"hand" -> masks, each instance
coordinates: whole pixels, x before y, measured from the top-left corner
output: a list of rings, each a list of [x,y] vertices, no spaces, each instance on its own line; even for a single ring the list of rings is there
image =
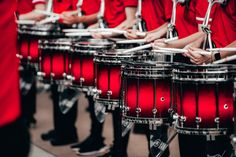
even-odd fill
[[[117,29],[126,30],[131,29],[135,23],[137,21],[135,20],[125,20],[125,21],[121,23],[121,24],[116,27]]]
[[[136,30],[128,29],[126,33],[123,35],[128,39],[140,39],[143,37],[141,37],[136,34],[138,31]]]
[[[143,39],[147,40],[145,41],[149,43],[154,41],[155,40],[156,40],[160,38],[160,36],[158,32],[153,32],[151,33],[147,33],[146,37]]]
[[[205,51],[204,50],[197,48],[190,47],[186,50],[188,50],[188,52],[184,54],[188,57],[189,57],[191,62],[198,65],[205,63],[210,63],[214,60],[213,59],[211,55],[202,54],[200,53]]]
[[[167,42],[166,44],[165,41],[167,39],[163,38],[161,39],[155,40],[153,44],[152,43],[153,49],[159,49],[159,47],[163,47],[164,48],[168,46]]]
[[[75,11],[66,11],[68,12],[63,12],[61,15],[62,23],[69,25],[75,24],[80,22],[79,17],[77,16]]]

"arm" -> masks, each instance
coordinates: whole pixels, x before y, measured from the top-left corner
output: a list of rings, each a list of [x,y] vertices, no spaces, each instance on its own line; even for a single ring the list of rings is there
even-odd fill
[[[231,51],[224,51],[220,52],[221,59],[222,58],[224,58],[229,56],[234,55],[236,54],[236,51],[232,52],[233,51],[229,52]],[[230,44],[225,47],[227,48],[231,48],[229,47],[236,48],[236,40]]]
[[[137,8],[135,7],[126,7],[125,9],[126,19],[120,24],[115,28],[120,29],[121,29],[125,30],[131,28],[134,24],[136,20],[135,14],[137,10]]]
[[[34,10],[30,12],[25,14],[20,15],[19,18],[21,20],[34,20],[39,21],[43,19],[44,17],[45,19],[45,15],[36,13],[35,14]],[[37,4],[35,4],[35,8],[33,9],[37,10],[35,9],[40,10],[45,10],[46,8],[45,4],[41,3]]]
[[[89,25],[93,24],[97,22],[97,13],[89,15],[80,16],[74,15],[77,14],[77,11],[72,11],[70,12],[63,12],[62,15],[63,23],[66,24],[70,25],[78,23],[83,23],[87,25]]]

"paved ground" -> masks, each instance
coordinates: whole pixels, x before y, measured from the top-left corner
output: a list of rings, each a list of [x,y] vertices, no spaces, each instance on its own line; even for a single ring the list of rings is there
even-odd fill
[[[32,143],[37,146],[33,146],[32,152],[30,157],[53,157],[52,153],[53,154],[58,157],[76,157],[76,155],[70,150],[69,146],[64,146],[56,147],[52,146],[47,142],[42,141],[40,138],[41,133],[45,132],[52,128],[52,103],[50,97],[50,93],[44,93],[46,92],[38,94],[37,99],[37,112],[36,116],[37,120],[37,124],[36,128],[32,129],[31,130],[32,139]],[[90,127],[90,123],[89,114],[85,111],[88,105],[86,99],[82,93],[79,97],[79,103],[78,101],[79,109],[78,108],[79,115],[77,121],[78,133],[80,141],[84,140],[89,134]],[[146,137],[143,135],[131,134],[128,149],[128,153],[129,157],[148,157],[147,142]],[[106,139],[105,142],[107,144],[111,144],[113,139],[112,140],[113,135],[111,115],[106,116],[104,131],[103,133]],[[170,147],[171,152],[170,157],[179,157],[177,142],[177,138],[175,138]]]

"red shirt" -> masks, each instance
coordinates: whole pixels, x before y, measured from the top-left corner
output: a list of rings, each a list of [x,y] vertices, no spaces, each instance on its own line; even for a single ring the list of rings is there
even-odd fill
[[[196,8],[196,1],[198,0],[191,0],[189,6],[188,10],[189,11],[185,12],[186,4],[183,5],[183,4],[178,3],[176,10],[176,28],[178,32],[179,37],[180,39],[188,36],[192,34],[197,32],[198,30],[198,26],[196,20],[196,11],[195,6]]]
[[[46,0],[18,0],[17,3],[17,12],[20,14],[24,14],[32,11],[33,10],[34,10],[36,4],[41,3],[45,4],[46,2]]]
[[[65,11],[70,11],[75,10],[77,9],[76,4],[77,4],[77,0],[53,0],[53,12],[57,13],[61,13]]]
[[[172,0],[143,0],[142,3],[142,17],[145,22],[146,22],[147,30],[150,31],[159,27],[170,20],[172,11]]]
[[[98,12],[100,8],[100,0],[83,0],[83,3],[81,8],[83,12],[85,15],[89,15],[94,14]]]
[[[14,13],[16,9],[16,0],[0,0],[0,13],[1,17],[0,24],[0,33],[2,37],[0,39],[0,56],[1,60],[0,65],[0,88],[1,86],[0,95],[0,127],[8,124],[16,120],[19,116],[21,112],[20,110],[19,89],[19,79],[18,64],[16,56],[17,35],[16,28],[15,18]]]
[[[109,28],[113,28],[117,26],[121,23],[126,19],[125,8],[128,7],[136,7],[137,5],[137,0],[105,0],[105,11],[104,16],[105,20],[107,23]]]
[[[213,18],[211,29],[212,31],[212,39],[213,41],[216,45],[216,47],[224,47],[236,40],[236,0],[228,0],[228,4],[226,6],[222,6],[218,4],[217,4],[214,17]]]

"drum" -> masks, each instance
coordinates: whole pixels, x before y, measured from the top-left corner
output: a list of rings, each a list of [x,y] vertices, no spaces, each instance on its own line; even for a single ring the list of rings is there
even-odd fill
[[[122,74],[123,84],[122,93],[123,119],[127,121],[132,122],[139,124],[151,124],[160,125],[168,122],[170,116],[169,111],[171,104],[171,95],[172,88],[171,84],[172,70],[172,65],[166,62],[148,61],[141,61],[139,62],[126,62],[122,67]]]
[[[96,103],[104,104],[106,106],[107,110],[113,110],[117,107],[119,107],[119,103],[121,90],[121,69],[122,61],[128,60],[133,61],[150,57],[151,56],[150,51],[140,51],[133,53],[125,53],[121,52],[124,51],[119,49],[115,49],[113,50],[105,52],[107,53],[97,52],[95,53],[95,57],[94,62],[95,60],[96,74],[96,88],[98,92],[98,93],[95,98]]]
[[[70,60],[71,64],[69,71],[69,75],[67,77],[71,82],[72,87],[76,87],[76,88],[85,92],[90,95],[92,94],[93,95],[94,84],[95,79],[94,58],[94,53],[97,51],[101,52],[99,53],[104,53],[109,50],[113,48],[113,43],[106,40],[90,39],[86,41],[76,42],[73,46],[73,51],[70,56]]]
[[[61,38],[57,39],[47,39],[41,40],[39,41],[40,55],[39,72],[36,74],[41,77],[43,81],[51,83],[52,82],[60,83],[66,80],[66,77],[69,72],[69,54],[71,50],[71,47],[73,40],[68,38]]]
[[[174,107],[177,111],[176,128],[179,133],[186,134],[193,134],[200,135],[213,134],[217,135],[222,134],[226,134],[228,130],[231,130],[233,126],[234,106],[233,99],[233,80],[235,72],[235,68],[229,65],[204,65],[200,66],[183,64],[176,64],[173,71],[174,95]]]
[[[42,25],[30,24],[18,24],[18,29],[19,39],[18,48],[19,46],[17,57],[20,58],[22,63],[28,63],[26,64],[34,63],[38,63],[39,57],[38,45],[38,41],[39,39],[57,37],[62,35],[58,26],[53,24]]]

